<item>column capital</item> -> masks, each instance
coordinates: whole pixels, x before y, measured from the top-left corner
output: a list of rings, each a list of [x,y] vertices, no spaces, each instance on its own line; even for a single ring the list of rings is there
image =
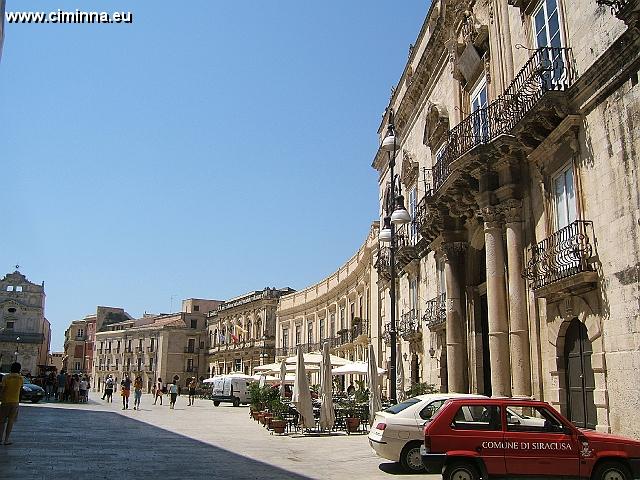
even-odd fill
[[[442,243],[440,247],[440,251],[445,262],[455,261],[456,259],[465,254],[468,246],[468,242],[458,241],[451,242]]]
[[[505,223],[522,222],[522,207],[523,203],[522,200],[516,199],[509,199],[503,202],[502,202],[500,206],[505,219]]]
[[[485,229],[501,228],[503,222],[502,209],[498,206],[487,206],[482,208],[476,212],[476,216],[484,221]]]

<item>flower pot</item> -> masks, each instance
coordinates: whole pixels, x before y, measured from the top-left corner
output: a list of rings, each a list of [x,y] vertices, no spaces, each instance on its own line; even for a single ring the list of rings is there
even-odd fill
[[[262,416],[261,421],[261,423],[266,426],[267,425],[269,420],[273,417],[273,415],[268,413],[266,413]]]
[[[255,418],[259,423],[263,423],[264,412],[258,412]]]
[[[286,421],[278,419],[272,419],[270,423],[271,428],[272,428],[274,433],[280,434],[284,434],[286,427]]]
[[[345,419],[346,423],[346,427],[347,433],[355,432],[359,430],[358,429],[360,425],[360,418],[356,417],[349,417]]]

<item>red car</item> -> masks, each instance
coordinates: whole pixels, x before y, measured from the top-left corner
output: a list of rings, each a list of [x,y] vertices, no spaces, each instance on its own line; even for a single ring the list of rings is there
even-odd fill
[[[486,479],[493,476],[529,476],[553,478],[563,477],[588,478],[595,480],[629,480],[640,476],[640,442],[632,439],[577,428],[547,403],[539,401],[504,398],[470,399],[450,399],[425,427],[425,442],[421,449],[421,457],[428,473],[442,473],[445,480],[469,480]]]

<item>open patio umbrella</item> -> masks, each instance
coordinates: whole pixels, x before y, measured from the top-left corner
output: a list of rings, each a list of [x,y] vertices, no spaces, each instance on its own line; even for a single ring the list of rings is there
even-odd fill
[[[281,363],[272,363],[254,367],[254,372],[268,374],[279,374],[281,370]],[[307,364],[305,365],[307,372],[314,372],[319,370],[319,365]],[[287,373],[294,373],[296,368],[295,364],[286,364]]]
[[[369,368],[367,378],[369,393],[369,420],[371,425],[374,420],[376,412],[382,409],[379,387],[379,379],[378,368],[375,356],[375,352],[373,344],[369,344],[369,351],[368,366]]]
[[[358,361],[359,362],[354,362],[338,367],[332,369],[332,374],[335,375],[352,374],[356,374],[367,375],[369,370],[368,362]],[[379,367],[377,367],[378,375],[386,374],[386,370]]]
[[[321,362],[322,358],[322,353],[306,353],[303,355],[305,366],[307,366],[307,370],[309,370],[309,365],[317,367]],[[330,355],[331,364],[334,366],[338,366],[345,365],[351,363],[350,360],[333,355]],[[287,364],[293,364],[297,363],[297,356],[291,356],[286,359]]]
[[[397,346],[396,367],[396,393],[398,401],[404,401],[405,397],[404,368],[402,356],[402,341],[398,340]]]
[[[280,371],[280,377],[281,381],[280,386],[280,396],[281,398],[285,398],[285,382],[287,370],[285,361],[284,360],[281,362]]]
[[[292,402],[300,416],[300,422],[303,427],[309,429],[314,427],[315,423],[313,412],[312,400],[305,368],[303,353],[300,347],[298,347],[298,361],[296,365],[296,375],[293,389]]]
[[[320,365],[320,381],[321,401],[320,420],[319,424],[321,429],[331,430],[335,422],[335,413],[332,396],[332,374],[329,350],[329,345],[326,341],[323,346],[322,355],[322,361]]]

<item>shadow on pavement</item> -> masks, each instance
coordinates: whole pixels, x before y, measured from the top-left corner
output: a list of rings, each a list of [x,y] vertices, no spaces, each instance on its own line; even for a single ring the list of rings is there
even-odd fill
[[[253,479],[262,478],[285,479],[304,479],[308,478],[256,460],[114,413],[45,407],[31,408],[22,405],[12,435],[13,445],[0,447],[0,480],[67,479],[161,478],[165,480],[180,479]]]
[[[388,463],[382,463],[379,465],[379,469],[384,472],[388,474],[395,475],[405,475],[412,476],[417,474],[407,472],[403,469],[399,463],[390,462]],[[416,478],[421,478],[420,476]]]

